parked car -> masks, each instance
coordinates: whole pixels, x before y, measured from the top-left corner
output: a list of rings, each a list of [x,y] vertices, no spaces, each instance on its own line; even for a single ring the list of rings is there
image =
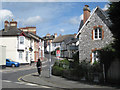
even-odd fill
[[[20,63],[18,62],[16,62],[10,59],[6,59],[6,66],[17,67],[21,66],[20,65]]]

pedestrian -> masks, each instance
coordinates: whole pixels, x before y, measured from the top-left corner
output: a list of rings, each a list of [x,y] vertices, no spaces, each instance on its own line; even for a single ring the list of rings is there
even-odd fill
[[[36,65],[37,66],[37,70],[40,77],[41,75],[42,64],[39,58],[38,61]]]

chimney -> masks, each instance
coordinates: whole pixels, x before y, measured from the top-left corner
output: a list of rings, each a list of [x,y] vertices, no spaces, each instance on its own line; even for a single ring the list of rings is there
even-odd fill
[[[12,19],[12,21],[10,21],[10,28],[14,28],[17,29],[17,22]]]
[[[45,36],[51,36],[49,33]]]
[[[74,33],[74,37],[75,39],[77,34],[75,33]]]
[[[57,33],[54,33],[55,39],[57,37]]]
[[[9,22],[6,20],[4,23],[4,27],[5,31],[7,31],[9,27]]]
[[[84,5],[86,6],[83,8],[84,13],[83,18],[83,23],[85,23],[89,17],[90,15],[90,10],[88,5]]]
[[[62,34],[59,34],[59,36],[62,36]]]

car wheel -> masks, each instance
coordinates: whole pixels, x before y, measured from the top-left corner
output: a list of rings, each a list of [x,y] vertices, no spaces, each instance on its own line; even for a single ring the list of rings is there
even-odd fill
[[[13,69],[15,66],[13,63],[12,65]]]

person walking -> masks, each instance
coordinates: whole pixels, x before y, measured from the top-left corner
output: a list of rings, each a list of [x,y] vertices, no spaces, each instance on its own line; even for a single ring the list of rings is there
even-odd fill
[[[42,64],[39,58],[38,61],[36,65],[37,66],[37,70],[40,77],[41,75]]]

